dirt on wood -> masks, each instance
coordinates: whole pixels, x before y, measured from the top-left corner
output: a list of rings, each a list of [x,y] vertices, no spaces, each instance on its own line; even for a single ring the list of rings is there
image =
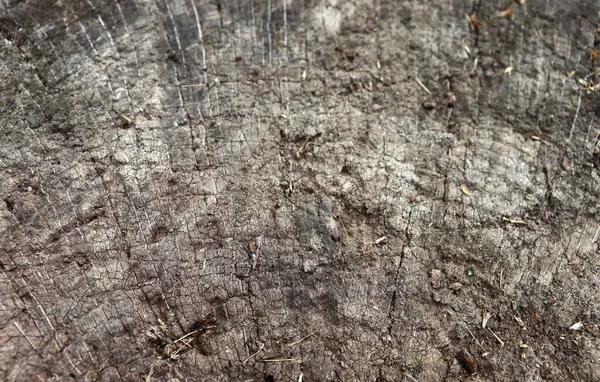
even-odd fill
[[[0,379],[4,381],[538,381],[600,381],[600,260],[599,256],[600,122],[600,3],[592,0],[405,1],[195,0],[58,0],[5,0],[0,5]]]

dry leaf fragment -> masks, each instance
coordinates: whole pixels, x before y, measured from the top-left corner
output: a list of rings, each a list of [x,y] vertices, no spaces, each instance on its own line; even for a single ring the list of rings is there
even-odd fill
[[[486,310],[483,310],[482,315],[482,328],[485,329],[487,325],[488,320],[491,318],[492,314]]]
[[[599,58],[599,54],[600,54],[599,50],[594,48],[594,49],[591,50],[590,55],[590,61],[593,61]]]
[[[459,362],[468,373],[472,375],[473,374],[477,372],[478,368],[478,364],[474,357],[467,351],[466,350],[462,350],[462,351],[458,353],[456,357]]]
[[[583,324],[582,322],[578,322],[574,324],[568,329],[575,331],[579,330],[583,328]]]
[[[466,185],[462,185],[461,184],[460,189],[466,196],[470,196],[471,194],[470,190],[468,189]]]
[[[512,11],[512,5],[511,5],[506,10],[499,12],[497,16],[501,18],[511,16],[513,12]]]
[[[575,74],[575,71],[570,71],[572,72],[568,72],[567,75],[568,78],[572,78]]]

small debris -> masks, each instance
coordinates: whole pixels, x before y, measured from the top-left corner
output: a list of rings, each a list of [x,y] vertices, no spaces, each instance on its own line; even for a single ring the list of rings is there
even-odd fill
[[[521,356],[522,359],[526,359],[527,357],[528,356],[524,353],[522,353]]]
[[[447,94],[446,101],[447,107],[451,107],[450,108],[454,107],[454,106],[456,99],[455,95],[451,92],[448,92]]]
[[[250,355],[245,359],[244,359],[242,363],[243,365],[245,364],[251,359],[259,353],[264,347],[264,343],[260,343],[260,346],[258,350],[254,353]]]
[[[529,346],[522,341],[524,340],[520,340],[519,345],[520,348],[528,348]]]
[[[263,235],[261,235],[257,237],[249,242],[248,247],[248,251],[251,253],[256,253],[261,247],[263,243]]]
[[[551,175],[552,169],[551,165],[547,163],[546,163],[544,167],[544,172],[546,176],[546,181],[548,189],[552,190],[553,186],[553,183]]]
[[[515,220],[510,218],[504,217],[501,219],[505,222],[507,222],[513,224],[521,224],[526,225],[527,223],[525,221],[521,220]]]
[[[162,332],[165,333],[167,332],[167,327],[165,323],[159,318],[158,320],[159,326]]]
[[[303,81],[306,80],[307,76],[307,70],[305,69],[302,73],[301,77]]]
[[[575,331],[579,330],[583,328],[583,324],[582,322],[578,322],[574,324],[568,329]]]
[[[251,270],[254,270],[256,268],[257,260],[257,256],[259,251],[263,244],[263,235],[261,235],[255,238],[256,239],[251,240],[247,247],[247,248],[251,262],[252,260],[251,266]]]
[[[463,48],[467,54],[468,55],[472,54],[470,49],[464,41],[463,39],[462,44]]]
[[[575,75],[575,71],[570,71],[572,72],[567,73],[567,77],[570,78],[571,78]]]
[[[311,333],[307,335],[301,338],[301,339],[291,343],[285,346],[285,348],[293,347],[294,346],[299,344],[305,340],[315,335],[313,334],[315,333]]]
[[[561,165],[564,170],[569,170],[570,166],[569,160],[568,159],[566,155],[563,158]]]
[[[380,237],[374,241],[374,244],[377,245],[387,242],[387,236],[382,236]]]
[[[469,333],[479,347],[485,352],[486,350],[480,342],[473,334],[470,330],[468,326],[469,325],[465,325],[466,328]]]
[[[484,28],[488,28],[487,27],[481,20],[479,20],[475,13],[474,13],[469,16],[470,15],[466,15],[466,18],[469,25],[472,31],[473,31],[477,30],[480,25],[484,27]]]
[[[280,363],[285,362],[295,362],[298,360],[294,358],[282,358],[280,359],[264,359],[261,361],[266,362]]]
[[[542,140],[541,139],[541,137],[533,135],[532,134],[531,139],[538,141]]]
[[[497,336],[495,332],[493,332],[491,328],[488,328],[488,329],[493,335],[496,339],[501,345],[501,347],[503,347],[505,343],[498,337],[500,336]]]
[[[422,105],[424,109],[429,110],[434,109],[436,107],[436,103],[430,100],[427,100],[423,102]]]
[[[379,61],[378,60],[376,64],[378,69],[381,69],[381,65]]]
[[[506,10],[499,12],[497,16],[501,18],[511,16],[513,12],[512,11],[512,5],[510,5]]]
[[[508,66],[504,71],[504,73],[510,75],[512,72],[513,68],[512,66]]]
[[[471,267],[467,269],[467,275],[471,277],[475,275],[475,269],[472,267]]]
[[[124,114],[113,104],[112,107],[112,109],[122,120],[124,122],[123,127],[127,128],[133,124],[133,120]]]
[[[471,375],[477,372],[478,370],[478,364],[475,358],[466,350],[463,350],[458,353],[456,357],[459,362],[463,367],[467,373]]]
[[[447,287],[451,290],[456,292],[460,290],[462,287],[464,285],[459,282],[456,282],[451,284]]]
[[[431,272],[431,282],[433,289],[437,289],[441,288],[442,279],[442,274],[441,270],[437,269],[432,269]]]
[[[430,95],[432,95],[431,91],[424,85],[418,77],[415,77],[415,78],[417,82],[421,87],[423,89]]]
[[[577,79],[576,79],[578,83],[584,86],[587,86],[588,84],[588,82],[581,78],[577,77]]]
[[[491,318],[492,314],[486,310],[484,309],[482,312],[482,328],[485,329],[487,325],[489,319]]]
[[[593,61],[599,58],[600,51],[597,49],[592,49],[590,52],[590,61]]]
[[[521,318],[517,317],[518,316],[513,315],[513,317],[521,327],[525,328],[525,325]]]
[[[468,189],[466,185],[465,186],[464,184],[460,186],[460,190],[467,196],[470,196],[471,194],[470,190]]]
[[[522,5],[526,3],[527,0],[515,0],[516,2]]]

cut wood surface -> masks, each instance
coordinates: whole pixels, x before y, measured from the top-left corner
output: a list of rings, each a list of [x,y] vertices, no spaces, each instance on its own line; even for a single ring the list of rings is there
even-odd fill
[[[7,381],[507,381],[600,381],[600,144],[597,140],[600,118],[600,5],[599,1],[337,0],[1,0],[0,17],[0,380]]]

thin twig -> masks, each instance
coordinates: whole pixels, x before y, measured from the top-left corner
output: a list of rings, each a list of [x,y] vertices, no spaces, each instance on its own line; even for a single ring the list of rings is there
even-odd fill
[[[348,238],[348,233],[344,224],[343,221],[342,217],[338,215],[338,219],[342,227],[342,229],[344,233],[344,238],[345,240],[343,241],[345,244]]]
[[[422,83],[418,77],[415,77],[416,80],[421,87],[430,95],[432,95],[431,91]]]
[[[486,350],[482,345],[476,338],[470,330],[468,326],[466,324],[465,326],[467,330],[471,336],[475,341],[480,348],[485,352]]]
[[[510,218],[504,217],[502,217],[502,219],[505,223],[506,222],[513,224],[521,224],[526,225],[527,223],[525,221],[521,220],[515,220]]]
[[[499,342],[501,345],[501,347],[503,347],[505,343],[493,332],[491,328],[488,328],[488,329]]]
[[[181,341],[186,338],[197,333],[200,330],[197,330],[193,331],[173,341],[176,342]]]
[[[130,118],[125,115],[119,110],[117,108],[113,103],[112,108],[112,110],[127,124],[129,125],[133,123],[133,122]]]
[[[288,348],[296,345],[313,336],[314,336],[314,333],[311,333],[307,335],[299,340],[294,342],[287,345],[286,344],[286,348]]]
[[[264,347],[264,343],[261,343],[260,347],[259,348],[256,352],[249,356],[245,359],[243,360],[242,364],[244,364],[259,353]]]
[[[183,341],[183,345],[179,345],[181,346],[174,352],[169,356],[173,359],[176,359],[179,353],[187,346],[188,346],[191,348],[190,342],[194,339],[190,339],[187,341]]]
[[[446,119],[446,125],[448,128],[449,122],[449,120],[452,114],[453,108],[450,108],[448,114],[447,118]]]
[[[412,376],[412,375],[407,372],[404,372],[404,375],[413,382],[418,382],[418,380]]]
[[[266,362],[294,362],[298,360],[294,358],[283,358],[281,359],[264,359],[261,361]]]

